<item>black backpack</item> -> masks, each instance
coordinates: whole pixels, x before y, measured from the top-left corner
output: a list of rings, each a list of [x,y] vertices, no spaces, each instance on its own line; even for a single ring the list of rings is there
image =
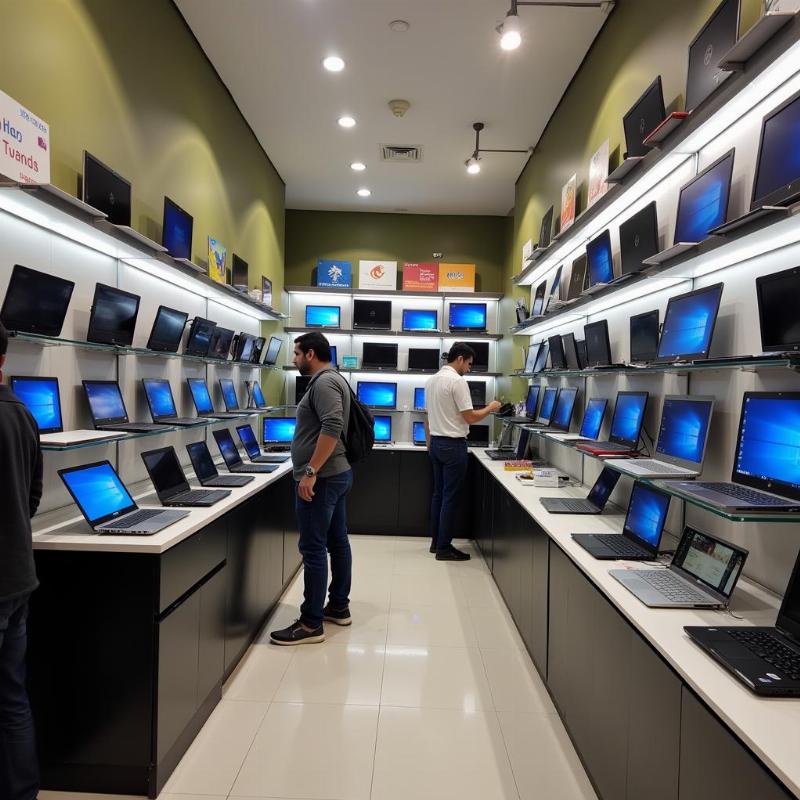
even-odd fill
[[[374,419],[368,407],[359,400],[346,380],[342,377],[350,391],[351,403],[346,435],[342,432],[342,437],[345,447],[347,460],[352,465],[365,459],[373,449],[374,443]],[[307,391],[309,391],[321,372],[308,384]]]

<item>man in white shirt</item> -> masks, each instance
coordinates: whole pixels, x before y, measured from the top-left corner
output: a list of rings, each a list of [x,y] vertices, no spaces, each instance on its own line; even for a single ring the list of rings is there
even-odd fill
[[[469,425],[479,422],[501,407],[495,399],[482,409],[474,411],[468,386],[463,376],[470,372],[475,354],[474,350],[465,343],[455,343],[448,352],[448,363],[434,376],[427,381],[425,388],[427,415],[425,422],[426,438],[433,469],[434,482],[431,509],[432,540],[430,552],[436,553],[436,560],[451,561],[469,560],[470,555],[452,546],[454,513],[459,489],[466,475],[468,462],[467,437]]]

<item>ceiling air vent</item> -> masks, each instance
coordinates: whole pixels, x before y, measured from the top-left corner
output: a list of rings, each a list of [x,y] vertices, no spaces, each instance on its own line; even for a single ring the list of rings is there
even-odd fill
[[[388,162],[404,163],[419,162],[422,160],[422,146],[414,146],[390,145],[382,144],[380,148],[382,160]]]

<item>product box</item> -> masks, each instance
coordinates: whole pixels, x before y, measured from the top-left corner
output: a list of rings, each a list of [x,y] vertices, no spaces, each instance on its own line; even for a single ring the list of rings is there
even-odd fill
[[[215,282],[226,284],[226,262],[227,250],[224,244],[209,235],[208,240],[208,274]]]
[[[608,176],[609,158],[609,141],[605,140],[601,146],[593,155],[590,161],[589,170],[588,197],[588,207],[590,207],[606,193],[608,187],[606,180]]]
[[[397,285],[397,261],[384,261],[362,260],[359,263],[359,288],[371,290],[395,290]]]
[[[345,355],[341,357],[341,368],[346,369],[357,369],[359,365],[358,364],[358,357],[350,355]]]
[[[440,263],[438,285],[439,291],[453,293],[461,292],[466,293],[475,293],[476,268],[475,264],[464,264]]]
[[[316,286],[328,288],[352,288],[352,262],[323,259],[318,259],[316,269]]]
[[[434,262],[432,263],[405,263],[403,267],[402,278],[402,289],[405,291],[418,292],[434,292],[438,291],[438,284],[439,264]]]
[[[573,175],[566,184],[562,187],[561,199],[560,232],[564,232],[574,223],[576,214],[577,190],[577,175]]]

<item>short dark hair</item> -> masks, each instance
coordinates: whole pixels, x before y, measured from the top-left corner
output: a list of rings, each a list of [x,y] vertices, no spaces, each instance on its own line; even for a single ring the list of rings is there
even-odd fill
[[[0,321],[0,357],[6,355],[8,347],[8,343],[9,339],[8,334],[6,329]]]
[[[466,360],[475,358],[476,354],[472,347],[465,343],[461,342],[457,342],[451,346],[447,355],[448,364],[456,361],[459,357],[463,357]]]
[[[330,344],[325,336],[321,333],[317,331],[313,331],[304,334],[296,338],[294,342],[304,354],[308,354],[309,350],[313,350],[320,362],[327,363],[331,361],[331,355]]]

